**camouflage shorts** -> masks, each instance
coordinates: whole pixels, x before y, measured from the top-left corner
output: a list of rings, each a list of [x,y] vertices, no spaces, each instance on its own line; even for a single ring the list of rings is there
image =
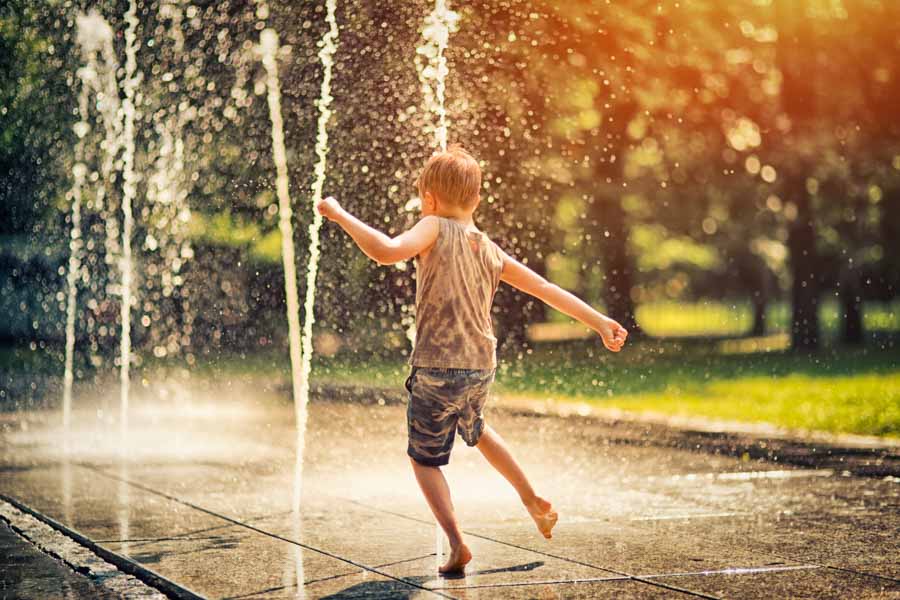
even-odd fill
[[[414,367],[405,384],[410,395],[407,409],[408,443],[407,454],[419,463],[428,466],[440,466],[448,464],[451,450],[457,430],[469,447],[476,445],[482,433],[484,425],[482,409],[488,397],[490,386],[494,379],[495,370],[453,369],[444,369]]]

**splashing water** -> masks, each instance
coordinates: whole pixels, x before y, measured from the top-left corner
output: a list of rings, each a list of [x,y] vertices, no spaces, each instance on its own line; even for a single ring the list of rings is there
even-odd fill
[[[121,273],[121,324],[122,328],[120,345],[121,403],[121,429],[123,440],[127,436],[130,377],[131,341],[132,270],[133,272],[131,242],[133,225],[132,202],[135,197],[137,180],[134,170],[135,147],[134,124],[136,114],[135,105],[136,88],[138,81],[136,55],[136,30],[138,25],[136,1],[132,0],[125,15],[126,26],[125,37],[126,62],[124,80],[122,85],[125,96],[122,106],[124,119],[123,130],[123,186],[122,209],[123,215]]]
[[[78,108],[81,119],[74,127],[78,140],[75,150],[75,163],[72,170],[73,184],[69,194],[72,201],[70,243],[70,254],[68,263],[67,280],[66,333],[64,383],[63,400],[63,427],[68,434],[71,422],[71,415],[75,329],[75,319],[77,296],[77,283],[81,270],[81,258],[83,243],[81,237],[81,199],[87,168],[82,161],[84,157],[84,139],[89,131],[89,126],[85,120],[88,110],[89,87],[83,83],[79,93]]]
[[[187,230],[191,217],[184,177],[184,146],[179,118],[170,117],[164,121],[157,121],[155,128],[158,134],[159,142],[154,168],[149,177],[146,192],[147,205],[149,209],[148,226],[143,248],[157,257],[158,263],[151,271],[160,278],[155,294],[150,294],[145,303],[153,301],[160,303],[155,316],[164,326],[147,331],[147,337],[153,345],[154,356],[160,358],[178,353],[182,347],[190,344],[193,316],[184,288],[183,268],[194,255]],[[170,314],[166,317],[162,308],[165,301],[178,303],[179,323]],[[149,324],[149,315],[145,315],[145,326]]]
[[[302,469],[308,398],[309,394],[309,380],[313,350],[312,332],[317,274],[320,253],[319,244],[319,232],[323,218],[314,207],[322,198],[328,149],[328,138],[327,125],[332,113],[330,106],[333,99],[331,95],[331,84],[338,29],[335,16],[336,0],[326,0],[326,22],[329,26],[321,41],[321,48],[318,55],[323,67],[323,76],[317,105],[319,112],[315,151],[318,159],[314,169],[315,178],[312,188],[312,208],[313,220],[309,227],[310,240],[304,315],[301,372],[301,384],[299,400],[302,407],[302,420],[298,420],[298,444],[299,468]]]
[[[158,358],[179,354],[190,346],[195,312],[185,286],[185,266],[194,258],[194,251],[187,231],[192,217],[188,197],[192,179],[185,171],[184,127],[198,115],[191,98],[184,91],[190,76],[184,65],[183,4],[180,0],[161,0],[157,13],[161,22],[169,22],[160,41],[168,42],[168,49],[160,45],[161,60],[169,59],[182,76],[172,78],[167,87],[169,94],[178,94],[178,99],[169,99],[152,118],[157,138],[156,155],[152,163],[153,169],[147,180],[145,209],[141,212],[148,224],[142,248],[151,254],[147,258],[156,262],[143,265],[146,273],[148,294],[143,300],[144,314],[140,320],[146,328],[145,339],[152,347],[153,355]],[[193,365],[193,355],[189,352],[181,356]],[[148,280],[156,275],[158,283]]]
[[[111,179],[115,156],[120,143],[121,121],[119,117],[118,86],[115,73],[118,68],[112,43],[113,31],[107,21],[95,10],[76,16],[76,38],[84,64],[76,73],[81,83],[78,101],[79,121],[73,126],[78,140],[74,151],[75,163],[72,170],[73,185],[69,193],[72,203],[71,215],[70,252],[67,274],[66,338],[63,398],[63,423],[66,430],[71,426],[74,347],[78,281],[85,268],[82,259],[84,245],[82,227],[82,195],[88,172],[85,149],[86,139],[91,129],[88,123],[91,93],[96,97],[96,107],[107,134],[101,146],[103,157],[100,179],[93,204],[101,213],[106,224],[107,242],[105,246],[107,264],[116,250],[116,243],[110,241],[110,234],[118,231],[115,218],[108,214],[105,198],[106,185]]]
[[[112,197],[106,188],[111,184],[115,161],[122,144],[122,117],[119,85],[116,74],[119,68],[113,45],[114,34],[110,24],[93,8],[89,13],[80,15],[76,18],[78,43],[81,47],[85,67],[78,72],[85,86],[89,85],[97,100],[96,107],[105,131],[105,137],[100,146],[103,155],[94,203],[101,216],[105,231],[105,264],[112,266],[118,262],[119,248],[119,223],[113,211]]]
[[[426,108],[436,116],[438,122],[433,128],[437,146],[442,150],[446,150],[448,126],[445,104],[446,77],[449,71],[444,53],[447,47],[450,33],[458,31],[459,14],[449,9],[446,0],[436,0],[434,10],[426,17],[422,31],[423,42],[416,50],[416,64]]]
[[[423,94],[423,98],[427,109],[436,116],[437,123],[433,128],[437,146],[442,150],[446,150],[447,146],[448,125],[445,104],[446,77],[449,72],[444,52],[447,47],[450,33],[457,31],[458,27],[459,14],[449,9],[446,0],[435,0],[434,10],[426,17],[422,31],[423,43],[417,48],[415,62]],[[436,560],[440,565],[443,555],[443,537],[441,527],[436,522],[435,529]],[[413,345],[415,341],[415,328],[414,311],[407,310],[408,320],[407,337]],[[420,199],[419,203],[411,202],[407,204],[407,209],[417,208],[422,204]]]
[[[301,385],[300,376],[301,353],[300,338],[299,306],[293,237],[292,214],[282,116],[280,102],[280,86],[277,67],[278,35],[273,29],[264,29],[260,35],[259,49],[267,75],[268,104],[272,130],[273,159],[276,169],[276,192],[279,203],[279,227],[281,235],[289,338],[289,350],[292,373],[292,388],[295,406],[295,414],[298,425],[305,420],[305,415],[301,415],[300,396]]]
[[[302,343],[299,336],[299,312],[294,261],[293,230],[291,223],[291,204],[289,195],[278,75],[276,57],[278,46],[277,32],[266,28],[260,35],[260,47],[268,76],[270,118],[273,125],[273,152],[277,170],[276,187],[280,209],[280,221],[287,301],[293,391],[298,438],[298,469],[302,472],[306,425],[308,416],[309,379],[313,349],[312,328],[314,321],[315,287],[320,253],[319,246],[319,232],[322,221],[321,215],[313,209],[313,219],[309,227],[310,239]],[[318,158],[314,171],[315,178],[312,188],[312,206],[321,200],[325,177],[328,143],[327,125],[330,118],[332,68],[338,31],[335,15],[337,0],[326,0],[326,21],[329,27],[322,39],[319,54],[323,67],[323,77],[319,99],[317,103],[319,113],[317,139],[315,150]],[[299,477],[295,501],[299,507],[301,494]]]

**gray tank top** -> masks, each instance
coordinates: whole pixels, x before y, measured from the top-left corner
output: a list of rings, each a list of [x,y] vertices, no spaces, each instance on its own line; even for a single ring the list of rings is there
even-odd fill
[[[496,367],[496,339],[493,333],[490,311],[503,266],[503,252],[484,233],[467,231],[465,226],[449,219],[438,217],[440,226],[436,241],[424,258],[416,257],[416,334],[414,348],[408,363],[413,366],[437,368],[492,369]]]

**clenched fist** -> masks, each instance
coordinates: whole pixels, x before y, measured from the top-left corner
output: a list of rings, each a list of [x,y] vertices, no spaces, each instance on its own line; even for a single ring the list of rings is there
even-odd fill
[[[321,200],[316,204],[316,208],[321,215],[328,219],[333,221],[336,220],[343,211],[342,207],[334,197],[329,196]]]

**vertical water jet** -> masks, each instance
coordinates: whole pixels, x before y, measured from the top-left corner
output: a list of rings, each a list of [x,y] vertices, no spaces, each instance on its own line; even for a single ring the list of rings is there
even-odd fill
[[[74,149],[73,184],[68,194],[72,204],[71,211],[70,252],[67,271],[66,316],[65,328],[66,338],[63,395],[63,423],[66,430],[71,427],[74,349],[77,306],[78,282],[84,271],[83,254],[85,233],[82,229],[82,212],[86,207],[83,202],[84,188],[88,175],[86,152],[87,137],[92,129],[89,123],[92,94],[95,99],[94,107],[106,130],[106,136],[101,146],[103,153],[101,176],[94,199],[94,209],[104,211],[105,185],[110,181],[121,128],[118,113],[118,83],[115,77],[117,66],[112,44],[113,30],[96,9],[76,16],[76,41],[81,53],[83,64],[76,72],[80,85],[78,100],[78,122],[73,126],[78,140]],[[106,231],[114,230],[115,218],[105,213]],[[107,243],[107,255],[111,249]]]
[[[422,32],[423,43],[417,48],[415,61],[426,107],[435,116],[437,123],[431,127],[435,136],[436,145],[442,150],[446,150],[447,144],[448,123],[445,105],[446,80],[449,70],[444,53],[448,45],[449,35],[458,29],[459,14],[449,9],[446,0],[435,0],[434,10],[425,18]]]
[[[122,85],[125,97],[122,104],[124,121],[123,130],[123,188],[122,205],[123,225],[122,229],[121,288],[121,318],[120,373],[121,430],[123,443],[127,434],[130,379],[132,278],[133,273],[131,241],[133,226],[132,202],[136,195],[136,177],[134,169],[135,139],[134,140],[135,100],[137,81],[137,68],[136,55],[137,49],[136,30],[138,25],[136,0],[131,0],[125,19],[127,25],[125,33],[125,45],[126,57],[124,81]]]
[[[289,340],[289,350],[292,378],[292,389],[295,408],[295,417],[299,426],[301,419],[300,390],[301,392],[300,369],[301,360],[299,306],[292,220],[292,209],[290,195],[280,98],[280,86],[277,63],[278,35],[273,29],[264,29],[260,35],[260,49],[262,56],[262,61],[267,73],[266,83],[270,120],[272,124],[272,137],[273,159],[276,169],[276,193],[279,204],[279,227],[281,235]]]
[[[67,273],[67,297],[65,334],[66,332],[63,402],[63,426],[67,434],[70,429],[73,379],[73,367],[75,332],[75,322],[78,280],[81,273],[82,236],[81,225],[82,190],[87,171],[86,165],[82,162],[84,158],[84,139],[90,129],[87,121],[89,87],[83,80],[78,103],[80,120],[75,124],[74,129],[78,139],[75,149],[75,163],[72,168],[73,184],[69,194],[71,201],[71,226],[69,247],[70,251]]]
[[[328,28],[321,40],[321,47],[318,55],[323,67],[323,74],[317,106],[319,113],[317,125],[317,137],[315,149],[317,160],[314,170],[314,181],[312,186],[311,211],[313,218],[309,228],[310,237],[304,313],[300,390],[299,400],[302,408],[302,420],[298,421],[298,443],[299,467],[302,471],[309,390],[309,381],[313,350],[312,327],[315,319],[314,312],[316,285],[320,251],[319,246],[322,217],[314,206],[322,199],[328,152],[328,137],[327,126],[332,113],[330,108],[332,100],[331,91],[332,71],[338,31],[335,14],[336,8],[336,0],[326,0],[326,21]]]

